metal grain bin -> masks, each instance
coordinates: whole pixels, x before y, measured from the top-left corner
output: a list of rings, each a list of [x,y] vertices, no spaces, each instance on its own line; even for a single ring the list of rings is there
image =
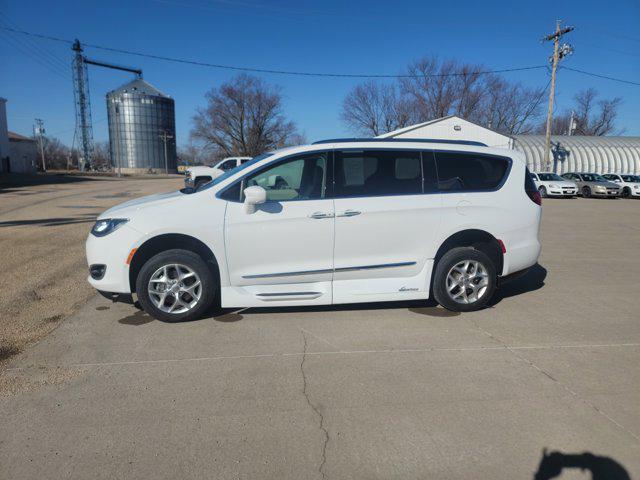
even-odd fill
[[[111,162],[114,169],[121,167],[123,173],[162,173],[166,170],[171,173],[177,172],[175,129],[175,101],[142,79],[137,79],[107,93],[108,124]],[[165,153],[165,142],[166,137],[166,156]]]

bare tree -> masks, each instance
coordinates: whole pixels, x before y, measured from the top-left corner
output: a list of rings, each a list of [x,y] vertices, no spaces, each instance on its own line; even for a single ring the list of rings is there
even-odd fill
[[[214,151],[217,156],[229,156],[233,155],[254,156],[271,149],[287,145],[296,131],[295,125],[284,117],[282,110],[282,96],[278,87],[270,86],[257,77],[242,74],[231,81],[211,90],[206,95],[207,107],[198,109],[193,119],[195,125],[190,135],[194,140],[202,142],[205,147]]]
[[[58,138],[47,136],[43,137],[43,145],[44,155],[47,167],[47,169],[66,169],[68,157],[71,153],[69,148],[61,142]],[[38,157],[41,155],[38,151]]]
[[[111,169],[110,149],[109,142],[95,142],[92,159],[92,168],[102,171]]]
[[[618,109],[623,101],[617,97],[612,99],[598,100],[598,93],[593,87],[579,92],[574,97],[574,105],[572,109],[563,112],[554,116],[551,132],[554,135],[566,135],[570,134],[599,136],[622,133],[622,130],[617,130],[615,124],[618,113]],[[537,129],[537,133],[543,134],[546,130],[545,122],[541,122]],[[574,116],[574,131],[570,133],[572,112]]]
[[[480,65],[462,64],[452,60],[441,61],[434,57],[427,57],[412,63],[408,66],[407,73],[411,78],[402,78],[401,83],[402,92],[410,98],[421,121],[442,117],[453,114],[466,118],[470,117],[478,108],[481,103],[484,89],[481,72],[484,68]]]
[[[568,135],[574,132],[570,132],[571,126],[571,116],[570,112],[565,112],[560,114],[554,115],[553,120],[552,118],[551,133],[553,135]],[[536,130],[536,133],[541,134],[545,134],[546,130],[546,122],[542,121]]]
[[[526,87],[519,83],[512,83],[497,75],[492,74],[486,76],[482,81],[482,91],[481,98],[476,107],[466,118],[499,132],[510,135],[515,134],[529,133],[534,130],[536,126],[534,121],[539,116],[541,102],[545,89]]]
[[[535,120],[539,113],[543,89],[526,87],[519,83],[509,82],[500,75],[483,73],[486,68],[480,64],[461,63],[451,60],[441,61],[434,57],[426,57],[409,65],[407,72],[411,77],[401,79],[401,90],[411,101],[411,111],[415,112],[416,121],[425,121],[450,115],[455,115],[507,134],[527,133],[535,128]]]
[[[412,118],[409,102],[399,94],[396,85],[378,83],[374,81],[369,81],[358,85],[347,95],[343,102],[341,117],[347,126],[354,131],[366,135],[375,136],[410,125]]]
[[[618,97],[611,99],[601,100],[597,100],[598,93],[593,87],[579,92],[574,96],[576,116],[576,133],[580,135],[587,135],[602,136],[615,132],[615,124],[618,114],[618,109],[622,102],[622,99]]]

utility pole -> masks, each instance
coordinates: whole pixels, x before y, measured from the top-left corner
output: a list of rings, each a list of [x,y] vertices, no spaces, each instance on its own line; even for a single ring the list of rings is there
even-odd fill
[[[553,55],[550,59],[552,63],[552,72],[549,97],[548,109],[546,125],[545,150],[544,155],[544,165],[547,170],[551,170],[550,153],[550,142],[553,112],[553,108],[555,91],[556,73],[559,60],[565,56],[571,54],[573,50],[571,46],[567,44],[560,45],[560,39],[563,35],[572,31],[575,27],[561,27],[561,21],[557,19],[555,32],[544,37],[541,41],[553,41],[554,48]]]
[[[46,173],[46,168],[44,152],[44,141],[43,136],[45,132],[43,119],[36,118],[34,128],[34,136],[37,136],[40,151],[43,171]]]
[[[114,123],[115,135],[116,136],[115,143],[115,153],[116,165],[117,177],[120,178],[121,176],[121,163],[120,152],[121,154],[120,134],[119,136],[121,126],[119,116],[119,106],[115,105],[115,117],[116,119]]]
[[[167,144],[168,140],[175,138],[165,130],[163,130],[159,136],[162,139],[164,146],[165,170],[165,174],[168,174],[168,159]]]

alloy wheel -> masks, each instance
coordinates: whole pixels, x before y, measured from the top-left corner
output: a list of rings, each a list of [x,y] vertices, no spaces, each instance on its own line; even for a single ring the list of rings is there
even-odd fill
[[[149,297],[156,307],[165,313],[180,314],[192,310],[198,303],[202,294],[202,286],[201,279],[194,270],[187,266],[182,264],[169,264],[161,267],[156,270],[151,277],[148,283],[148,291]]]
[[[465,304],[474,303],[484,296],[489,283],[489,279],[486,267],[481,262],[473,260],[464,260],[453,266],[449,271],[446,278],[446,289],[448,294],[451,299],[458,303]]]

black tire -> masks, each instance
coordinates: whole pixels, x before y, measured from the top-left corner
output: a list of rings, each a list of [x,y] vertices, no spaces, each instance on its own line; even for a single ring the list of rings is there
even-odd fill
[[[484,308],[491,299],[495,291],[497,278],[496,267],[490,258],[483,252],[470,247],[458,247],[447,252],[437,263],[433,279],[433,293],[435,298],[438,303],[448,310],[464,312],[478,310]],[[487,285],[485,290],[477,300],[469,303],[460,303],[453,299],[447,291],[447,277],[453,267],[466,260],[475,261],[481,263],[487,274]]]
[[[165,322],[178,322],[194,320],[201,317],[212,305],[218,295],[219,289],[219,280],[213,274],[203,259],[197,254],[188,250],[172,249],[157,254],[148,260],[142,267],[136,280],[136,291],[139,302],[144,311],[154,318]],[[162,310],[155,305],[150,296],[148,288],[151,277],[161,266],[177,264],[187,267],[197,274],[201,282],[199,299],[191,309],[180,313],[169,313]]]
[[[621,193],[621,196],[624,198],[629,198],[631,195],[631,191],[629,187],[624,187]]]
[[[542,198],[546,198],[547,196],[547,191],[545,186],[540,186],[538,190]]]
[[[591,197],[591,190],[589,187],[585,186],[582,190],[582,195],[584,198],[588,198]]]

